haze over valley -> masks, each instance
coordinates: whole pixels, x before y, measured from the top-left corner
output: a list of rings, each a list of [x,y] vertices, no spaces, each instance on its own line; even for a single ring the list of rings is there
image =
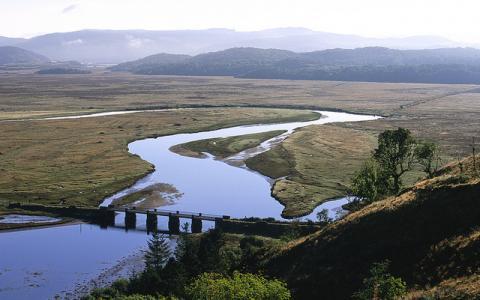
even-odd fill
[[[239,47],[250,47],[266,49],[272,48],[300,52],[306,52],[337,48],[351,49],[356,48],[374,46],[398,49],[426,49],[466,46],[464,44],[455,42],[444,38],[432,36],[414,36],[406,38],[367,38],[355,35],[349,35],[315,31],[304,28],[277,28],[259,31],[245,32],[227,29],[185,30],[157,31],[149,30],[85,30],[61,33],[52,33],[25,39],[0,37],[0,46],[15,46],[39,53],[57,61],[76,60],[85,63],[108,64],[119,63],[142,58],[153,54],[164,53],[193,55]]]

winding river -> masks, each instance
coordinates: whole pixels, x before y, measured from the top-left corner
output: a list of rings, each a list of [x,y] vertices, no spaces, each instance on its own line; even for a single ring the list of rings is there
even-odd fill
[[[158,183],[166,183],[174,186],[182,193],[181,197],[165,208],[171,210],[191,211],[225,215],[236,217],[272,217],[280,219],[283,206],[270,195],[271,180],[243,166],[235,167],[241,159],[255,155],[270,148],[285,138],[297,128],[334,122],[347,122],[373,120],[379,117],[336,112],[318,111],[323,116],[316,121],[234,127],[217,130],[144,139],[129,143],[129,151],[154,165],[155,171],[128,188],[104,200],[102,205],[106,205],[123,196]],[[87,283],[104,272],[115,272],[117,276],[127,275],[132,271],[118,265],[121,261],[144,247],[147,236],[144,232],[132,231],[127,232],[123,229],[111,228],[104,230],[94,225],[84,224],[72,225],[13,232],[0,233],[0,299],[42,299],[53,298],[56,294],[66,298],[79,285]],[[181,156],[170,151],[171,146],[197,140],[263,132],[287,129],[286,133],[263,143],[254,149],[250,149],[223,161],[217,160],[210,156],[202,159]],[[313,213],[303,218],[315,219],[316,211],[327,208],[333,218],[347,199],[337,199],[318,206]],[[167,218],[159,218],[159,228],[167,229]],[[97,117],[122,114],[122,111],[98,114]],[[120,215],[115,223],[121,225],[124,219]],[[145,221],[138,219],[138,223],[141,228]],[[63,118],[74,119],[75,115]]]

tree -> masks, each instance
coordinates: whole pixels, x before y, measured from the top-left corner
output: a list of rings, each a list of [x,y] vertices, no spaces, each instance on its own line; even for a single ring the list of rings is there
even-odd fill
[[[225,234],[218,228],[210,230],[207,234],[204,234],[200,240],[198,250],[198,259],[202,267],[202,272],[208,272],[225,273],[225,262],[221,252],[223,247],[226,243]]]
[[[415,150],[416,142],[409,129],[399,128],[395,130],[387,130],[381,133],[378,138],[378,146],[374,153],[374,157],[382,170],[385,179],[392,178],[393,182],[393,187],[392,192],[396,194],[400,191],[402,185],[401,176],[411,170],[415,161]]]
[[[232,277],[226,277],[222,275],[214,273],[204,273],[197,277],[195,281],[186,288],[187,299],[204,300],[214,299],[219,300],[248,300],[252,299],[261,300],[286,300],[291,299],[291,295],[285,283],[276,279],[268,280],[262,276],[246,273],[235,272]]]
[[[169,259],[171,255],[171,252],[168,240],[164,235],[161,235],[156,231],[152,233],[152,238],[148,242],[148,249],[145,253],[145,260],[146,268],[148,269],[161,270],[165,264]]]
[[[364,279],[363,283],[364,287],[359,291],[353,295],[354,298],[364,300],[391,300],[398,299],[406,293],[406,284],[402,279],[393,276],[387,272],[389,265],[389,261],[385,261],[380,263],[374,263],[370,270],[370,277]]]
[[[187,234],[189,231],[190,226],[189,222],[185,222],[185,223],[181,225],[181,234]]]
[[[380,184],[379,175],[380,171],[378,165],[375,160],[370,159],[365,162],[362,166],[360,170],[356,172],[352,180],[352,193],[357,200],[362,200],[368,203],[370,203],[377,200],[379,192],[379,182]]]
[[[430,142],[422,142],[417,145],[415,152],[415,156],[419,164],[423,167],[423,171],[428,175],[428,178],[432,178],[439,167],[441,162],[439,155],[439,148],[437,144]]]
[[[251,272],[255,271],[256,268],[258,268],[258,263],[259,259],[258,255],[265,251],[265,244],[264,240],[255,236],[248,236],[248,235],[240,240],[241,258],[240,264],[240,268],[242,271]]]

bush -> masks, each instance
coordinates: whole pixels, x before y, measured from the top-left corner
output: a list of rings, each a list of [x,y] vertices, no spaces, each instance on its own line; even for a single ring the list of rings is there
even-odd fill
[[[380,263],[375,263],[370,270],[371,276],[363,280],[364,288],[352,296],[356,299],[367,300],[375,299],[390,300],[397,299],[406,294],[406,284],[401,278],[397,278],[393,276],[387,272],[389,264],[389,261],[385,261]]]
[[[186,288],[187,299],[198,300],[208,300],[212,299],[221,300],[249,300],[253,299],[260,300],[284,300],[291,299],[290,293],[286,286],[286,284],[278,280],[268,280],[261,276],[247,273],[246,274],[235,272],[231,278],[215,273],[203,273],[191,284]]]

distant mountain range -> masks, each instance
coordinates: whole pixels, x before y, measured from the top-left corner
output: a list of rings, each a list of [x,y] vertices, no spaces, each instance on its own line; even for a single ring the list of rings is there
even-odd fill
[[[215,76],[232,76],[244,78],[298,79],[354,81],[447,83],[469,83],[480,84],[480,49],[456,47],[457,43],[442,38],[425,36],[396,39],[376,39],[357,36],[318,32],[301,28],[283,28],[251,32],[240,32],[224,29],[163,31],[129,30],[85,30],[74,32],[49,34],[27,39],[0,38],[0,45],[11,44],[16,46],[0,46],[0,65],[28,64],[51,68],[57,73],[61,67],[70,73],[82,68],[77,61],[85,63],[120,63],[110,69],[114,71],[125,71],[140,74]]]
[[[235,48],[193,56],[166,54],[153,55],[136,61],[120,64],[110,69],[114,71],[126,71],[139,74],[164,75],[217,76],[231,76],[247,78],[333,80],[352,81],[444,83],[480,83],[480,50],[469,48],[454,48],[415,50],[399,50],[377,47],[369,47],[354,49],[337,49],[300,53],[277,49]]]
[[[40,55],[31,51],[26,50],[16,47],[8,46],[0,47],[0,65],[40,65],[45,64],[50,62],[50,59],[42,55]]]
[[[225,29],[191,30],[157,31],[137,30],[85,30],[73,32],[48,34],[28,39],[12,39],[0,37],[0,45],[8,45],[17,46],[46,56],[57,61],[75,60],[85,63],[118,63],[137,59],[159,53],[185,54],[190,55],[223,50],[236,47],[251,47],[267,49],[271,48],[287,50],[298,52],[305,52],[337,48],[352,49],[362,47],[378,46],[396,49],[421,49],[444,48],[463,46],[447,39],[431,36],[419,36],[404,38],[388,38],[382,39],[314,31],[302,28],[278,28],[267,30],[247,32],[241,32]]]
[[[12,38],[4,37],[0,36],[0,47],[3,46],[8,46],[17,44],[22,42],[26,40],[25,39],[19,38]]]

